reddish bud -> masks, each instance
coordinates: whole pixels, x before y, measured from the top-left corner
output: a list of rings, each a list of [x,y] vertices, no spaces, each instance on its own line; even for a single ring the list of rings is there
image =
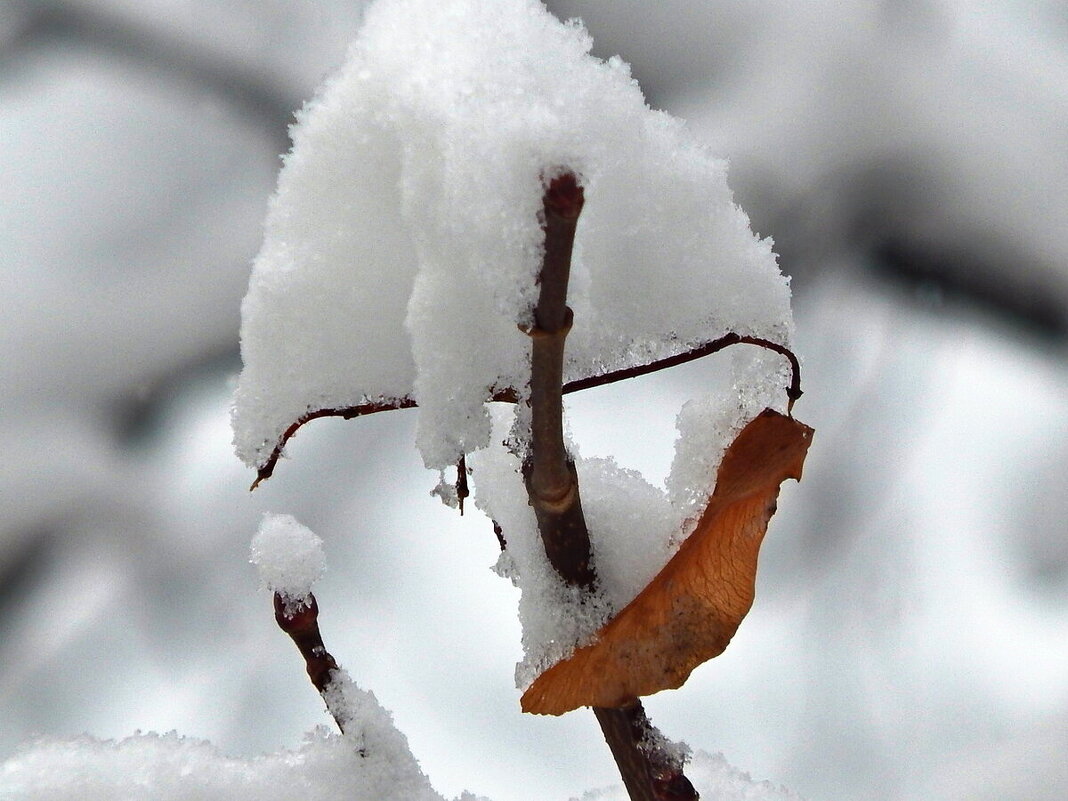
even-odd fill
[[[318,606],[314,596],[310,594],[303,602],[294,602],[286,599],[279,593],[274,593],[274,599],[275,619],[280,628],[288,634],[292,635],[317,629]]]
[[[544,195],[544,205],[547,213],[551,213],[567,219],[578,219],[584,204],[584,191],[573,172],[564,172],[551,179]]]

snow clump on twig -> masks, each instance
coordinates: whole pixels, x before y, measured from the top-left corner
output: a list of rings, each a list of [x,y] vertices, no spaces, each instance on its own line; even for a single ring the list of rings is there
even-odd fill
[[[258,531],[251,542],[250,561],[257,567],[262,587],[281,596],[288,606],[299,606],[309,599],[313,585],[325,572],[326,564],[322,540],[313,532],[290,515],[265,513]]]

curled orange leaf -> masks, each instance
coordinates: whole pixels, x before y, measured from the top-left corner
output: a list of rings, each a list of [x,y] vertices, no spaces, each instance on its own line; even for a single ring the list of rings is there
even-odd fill
[[[759,547],[775,509],[780,485],[787,478],[799,479],[813,430],[792,418],[767,409],[744,428],[725,453],[718,472],[715,489],[695,529],[675,555],[640,594],[600,630],[596,641],[578,650],[540,675],[521,697],[524,712],[558,715],[582,706],[621,707],[638,697],[681,686],[697,666],[723,652],[753,603]]]

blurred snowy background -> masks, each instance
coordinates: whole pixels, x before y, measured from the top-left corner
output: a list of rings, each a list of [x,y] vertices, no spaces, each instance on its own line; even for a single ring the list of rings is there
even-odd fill
[[[340,61],[362,15],[359,0],[5,0],[0,7],[0,478],[0,760],[34,735],[122,737],[140,728],[205,737],[236,756],[291,747],[326,717],[248,562],[248,544],[264,509],[293,513],[325,539],[330,570],[318,589],[325,641],[358,681],[391,709],[437,789],[449,796],[467,788],[502,801],[560,799],[619,781],[591,714],[550,719],[521,716],[511,673],[520,653],[515,590],[488,571],[499,550],[488,521],[475,512],[461,518],[428,496],[438,477],[424,470],[413,446],[414,412],[395,412],[356,422],[316,421],[300,432],[275,477],[250,496],[251,475],[231,453],[228,408],[238,357],[239,306],[293,112]],[[802,484],[786,486],[763,551],[757,603],[727,654],[698,670],[684,689],[648,700],[651,717],[667,733],[817,800],[1064,799],[1068,792],[1068,206],[1068,4],[1046,0],[765,0],[555,0],[553,11],[585,19],[599,55],[629,60],[651,103],[680,117],[732,164],[731,183],[759,233],[774,236],[784,270],[792,275],[806,394],[795,411],[818,431]],[[571,403],[571,427],[583,455],[612,455],[656,481],[668,472],[676,413],[717,368],[699,364],[582,396]]]

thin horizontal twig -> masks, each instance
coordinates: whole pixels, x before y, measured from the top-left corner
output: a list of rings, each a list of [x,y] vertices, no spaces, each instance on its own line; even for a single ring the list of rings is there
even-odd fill
[[[565,383],[562,388],[563,395],[608,385],[673,367],[705,357],[737,344],[755,345],[783,355],[791,364],[791,383],[785,390],[791,410],[795,401],[802,396],[799,361],[791,350],[783,345],[761,338],[729,333],[720,338],[694,347],[680,353],[644,364],[615,370]],[[287,443],[303,425],[318,418],[333,417],[349,419],[385,411],[416,408],[418,404],[413,398],[406,396],[363,403],[355,406],[313,410],[302,416],[285,430],[267,460],[258,468],[257,477],[250,489],[255,490],[260,483],[271,477]],[[487,402],[518,403],[520,394],[513,388],[503,388],[488,395]]]

